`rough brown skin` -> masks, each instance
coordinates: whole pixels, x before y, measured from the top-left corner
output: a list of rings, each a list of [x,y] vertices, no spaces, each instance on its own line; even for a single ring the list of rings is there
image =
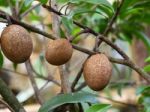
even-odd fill
[[[5,56],[10,60],[15,63],[22,63],[26,61],[30,56],[32,52],[33,47],[32,40],[30,37],[30,36],[27,30],[22,27],[18,25],[11,25],[7,27],[3,30],[3,31],[1,35],[0,41],[1,43],[1,48]]]
[[[68,40],[64,39],[56,39],[58,40],[54,40],[49,42],[47,47],[45,56],[47,61],[51,64],[54,65],[60,65],[64,64],[68,61],[69,61],[72,55],[73,51],[72,45],[70,44]]]
[[[83,72],[85,81],[87,84],[92,90],[99,91],[106,87],[106,86],[109,82],[112,72],[112,67],[110,62],[107,57],[103,54],[94,54],[96,55],[92,55],[89,59],[88,58],[84,65]]]

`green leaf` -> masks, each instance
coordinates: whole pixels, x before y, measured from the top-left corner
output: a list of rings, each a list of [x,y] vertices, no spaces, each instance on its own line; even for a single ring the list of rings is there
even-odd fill
[[[30,20],[33,21],[41,21],[42,17],[37,15],[38,14],[30,13],[29,16]]]
[[[38,75],[46,75],[45,65],[44,67],[43,62],[44,56],[42,52],[38,58],[37,58],[33,64],[33,68],[37,74]]]
[[[57,3],[65,3],[69,2],[69,0],[56,0]]]
[[[150,56],[148,57],[143,61],[147,62],[150,62]]]
[[[3,55],[2,54],[0,50],[0,68],[2,68],[4,61]]]
[[[62,19],[62,23],[68,32],[68,33],[72,34],[73,28],[73,22],[72,18],[68,18],[70,17],[63,16]]]
[[[93,102],[98,102],[97,97],[98,96],[88,93],[82,92],[82,93],[80,92],[78,93],[70,93],[58,95],[52,98],[43,104],[41,108],[40,108],[38,112],[48,112],[52,110],[57,107],[67,103],[77,103],[86,102],[90,102],[95,103]]]
[[[100,15],[105,18],[108,18],[106,14],[103,13],[106,13],[101,10],[95,9],[92,10],[88,8],[87,10],[87,8],[83,8],[77,7],[76,9],[72,11],[69,15],[70,16],[73,18],[73,16],[77,15],[78,14],[88,13],[92,13],[92,14],[96,13]]]
[[[34,0],[25,0],[24,2],[25,6],[29,6]]]
[[[0,6],[8,6],[8,3],[6,2],[3,1],[5,0],[0,0]]]
[[[37,7],[34,9],[37,14],[40,12],[41,8],[39,5],[38,7]]]
[[[84,2],[93,4],[98,5],[104,5],[112,9],[113,11],[113,8],[111,4],[106,0],[70,0],[71,3],[78,3],[82,2],[86,3]]]
[[[150,4],[150,1],[149,0],[143,1],[145,0],[138,2],[132,7],[142,7],[147,8],[145,7],[149,8]]]
[[[143,68],[145,72],[149,72],[150,70],[150,65],[148,65]]]
[[[141,86],[137,88],[136,93],[137,95],[141,94],[146,91],[150,91],[150,86]]]
[[[125,10],[120,13],[120,15],[122,19],[130,15],[132,15],[138,13],[139,13],[139,11],[143,8],[129,8]]]
[[[112,106],[109,104],[97,104],[93,105],[87,110],[84,112],[107,112],[107,110]]]
[[[47,0],[40,0],[40,3],[45,4],[49,1]]]

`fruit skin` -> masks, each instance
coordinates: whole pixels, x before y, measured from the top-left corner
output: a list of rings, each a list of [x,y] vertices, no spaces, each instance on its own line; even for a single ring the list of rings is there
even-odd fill
[[[111,77],[112,71],[112,67],[110,62],[107,57],[103,54],[94,54],[96,55],[92,55],[89,59],[88,58],[84,64],[83,72],[84,78],[86,83],[92,90],[99,91],[106,87],[107,83],[108,84]]]
[[[73,51],[73,50],[72,46],[68,40],[64,39],[55,39],[57,40],[50,41],[48,44],[45,55],[46,59],[50,64],[55,65],[60,65],[64,64],[68,61],[69,61],[72,55]]]
[[[30,56],[32,52],[33,47],[32,40],[29,35],[28,31],[21,26],[17,25],[11,25],[7,27],[3,30],[3,31],[1,35],[0,41],[1,43],[1,48],[5,56],[10,60],[15,63],[22,63],[26,61]]]

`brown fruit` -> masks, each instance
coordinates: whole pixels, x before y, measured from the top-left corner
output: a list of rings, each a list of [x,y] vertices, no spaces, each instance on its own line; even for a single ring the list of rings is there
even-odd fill
[[[22,27],[18,25],[11,25],[7,27],[3,30],[3,31],[1,35],[0,41],[1,43],[1,48],[5,56],[10,60],[15,63],[22,63],[26,61],[30,56],[32,52],[33,47],[32,40],[30,37],[29,32],[28,34],[27,30]]]
[[[51,64],[54,65],[60,65],[64,64],[68,61],[69,61],[72,55],[73,51],[72,45],[70,44],[68,40],[64,39],[58,39],[56,40],[51,41],[48,43],[48,47],[47,47],[45,56],[47,61]]]
[[[85,81],[89,87],[93,90],[97,91],[101,90],[106,87],[106,86],[109,82],[112,72],[112,67],[110,62],[107,57],[103,54],[94,54],[96,55],[92,55],[89,59],[87,59],[84,65],[83,72]]]

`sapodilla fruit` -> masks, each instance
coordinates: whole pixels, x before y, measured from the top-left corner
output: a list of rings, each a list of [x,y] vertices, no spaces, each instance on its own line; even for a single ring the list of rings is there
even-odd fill
[[[49,42],[46,50],[45,57],[48,62],[53,65],[60,65],[64,64],[68,61],[69,61],[72,55],[73,51],[72,45],[70,43],[67,39],[55,39],[57,40],[53,40]]]
[[[29,35],[28,31],[21,26],[17,25],[11,25],[7,27],[2,31],[2,32],[0,40],[1,44],[1,48],[5,56],[10,60],[15,63],[22,63],[26,61],[30,56],[32,52],[33,47],[32,40]]]
[[[99,91],[106,87],[106,86],[109,82],[112,72],[112,67],[110,62],[107,57],[103,54],[94,54],[96,55],[92,55],[89,59],[88,58],[84,64],[83,72],[84,78],[86,83],[92,90]]]

